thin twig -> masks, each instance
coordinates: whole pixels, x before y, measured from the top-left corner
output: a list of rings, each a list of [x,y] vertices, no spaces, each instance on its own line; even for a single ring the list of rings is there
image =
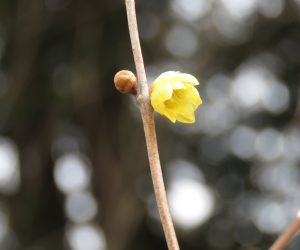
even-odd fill
[[[300,209],[297,215],[297,216],[290,226],[282,233],[271,247],[269,250],[282,250],[286,248],[289,243],[300,229]]]
[[[136,67],[138,81],[137,90],[137,98],[142,118],[144,129],[148,153],[150,167],[154,189],[157,204],[161,221],[169,250],[179,250],[179,247],[168,205],[159,156],[154,120],[153,115],[153,110],[150,104],[148,87],[139,38],[135,7],[135,0],[126,0],[126,8],[131,42],[134,59]]]

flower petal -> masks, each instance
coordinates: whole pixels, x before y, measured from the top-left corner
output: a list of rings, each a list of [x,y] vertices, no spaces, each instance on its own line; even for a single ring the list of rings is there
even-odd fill
[[[171,98],[173,93],[173,89],[171,85],[172,84],[167,83],[157,82],[158,83],[153,83],[153,85],[151,87],[151,103],[153,99],[154,102],[163,102]]]
[[[195,123],[195,116],[193,111],[192,113],[190,113],[185,115],[179,114],[181,115],[177,115],[176,119],[181,122],[184,123]]]
[[[184,109],[179,113],[177,115],[176,119],[179,121],[186,123],[194,123],[195,121],[194,109],[193,104],[186,104]]]
[[[175,71],[168,71],[163,73],[157,77],[154,83],[161,82],[171,82],[173,78],[177,75],[177,72]]]
[[[199,85],[199,83],[197,79],[192,75],[191,74],[183,73],[178,72],[178,76],[177,74],[176,79],[177,80],[181,82],[186,83],[193,85]]]
[[[193,86],[189,86],[186,92],[187,96],[188,94],[189,100],[189,101],[197,107],[201,104],[202,104],[202,100],[197,89]]]
[[[173,81],[172,80],[171,85],[174,90],[185,89],[186,87],[184,84],[178,81]]]
[[[166,108],[165,109],[163,115],[173,122],[174,124],[176,121],[177,114],[170,110]]]

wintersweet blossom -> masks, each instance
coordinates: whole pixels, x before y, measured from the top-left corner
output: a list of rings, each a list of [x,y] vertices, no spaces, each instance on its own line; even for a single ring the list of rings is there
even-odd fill
[[[194,86],[199,84],[198,80],[193,76],[189,74],[179,72],[171,71],[162,73],[158,78],[157,77],[151,86],[150,91],[150,97],[151,103],[155,111],[168,118],[174,123],[177,121],[184,123],[195,123],[195,116],[194,112],[202,102],[202,101],[197,89]]]

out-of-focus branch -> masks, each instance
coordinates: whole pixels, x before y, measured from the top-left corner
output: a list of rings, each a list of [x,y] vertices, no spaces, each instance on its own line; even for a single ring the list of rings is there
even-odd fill
[[[166,193],[164,184],[158,150],[155,126],[153,115],[153,110],[150,104],[148,87],[147,82],[141,49],[139,38],[135,7],[135,0],[126,0],[126,6],[130,36],[133,54],[138,78],[137,93],[137,98],[143,122],[146,141],[151,172],[155,195],[161,220],[165,235],[168,247],[171,250],[179,250],[179,247],[168,205]]]
[[[300,229],[300,209],[295,219],[286,230],[282,233],[271,247],[270,250],[282,250],[286,248],[289,243]]]
[[[5,98],[5,106],[6,108],[1,111],[1,118],[5,128],[11,125],[6,123],[14,114],[16,106],[28,84],[30,84],[31,77],[35,74],[35,68],[34,68],[43,33],[44,18],[43,13],[43,5],[41,1],[35,0],[19,0],[17,3],[17,11],[16,24],[13,45],[12,57],[9,59],[11,64],[8,70],[7,74],[10,87]]]

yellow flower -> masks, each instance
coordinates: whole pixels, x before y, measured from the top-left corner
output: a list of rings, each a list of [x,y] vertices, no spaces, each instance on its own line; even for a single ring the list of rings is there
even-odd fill
[[[168,118],[174,123],[178,120],[179,122],[188,123],[195,123],[195,117],[194,112],[202,102],[202,101],[197,89],[194,86],[199,84],[198,80],[192,75],[179,72],[171,71],[167,71],[169,72],[162,73],[153,83],[150,90],[150,97],[151,103],[155,111]]]

